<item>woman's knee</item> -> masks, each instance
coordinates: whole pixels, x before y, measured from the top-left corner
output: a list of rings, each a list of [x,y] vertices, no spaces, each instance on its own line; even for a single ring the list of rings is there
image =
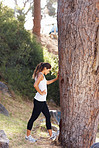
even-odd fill
[[[51,113],[47,114],[46,119],[50,120],[51,116],[50,114]]]

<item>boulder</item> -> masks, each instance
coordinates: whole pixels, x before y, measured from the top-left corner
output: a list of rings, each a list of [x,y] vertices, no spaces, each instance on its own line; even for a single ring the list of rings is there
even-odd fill
[[[6,115],[4,116],[9,116],[9,113],[6,109],[1,103],[0,105],[0,113]]]
[[[98,143],[94,143],[90,148],[99,148],[99,141]]]
[[[0,148],[9,148],[9,140],[3,130],[0,130]]]
[[[2,82],[0,82],[0,90],[7,91],[8,93],[8,87]]]
[[[56,110],[51,110],[49,111],[52,118],[54,118],[58,125],[59,125],[61,116],[61,112]]]
[[[9,97],[11,97],[11,95],[7,86],[7,85],[0,81],[0,90],[1,92]]]

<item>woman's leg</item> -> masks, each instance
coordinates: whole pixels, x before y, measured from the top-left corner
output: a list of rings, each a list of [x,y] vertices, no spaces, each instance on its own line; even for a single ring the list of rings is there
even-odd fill
[[[29,136],[31,132],[32,127],[35,120],[37,119],[40,114],[42,110],[43,106],[44,103],[42,102],[40,102],[34,99],[34,106],[33,110],[32,115],[27,125],[27,136]]]
[[[48,129],[48,132],[51,138],[52,135],[52,129]]]
[[[52,130],[51,126],[50,115],[48,107],[46,103],[47,102],[44,102],[44,106],[43,107],[42,112],[46,118],[46,126],[50,136],[52,136]]]
[[[29,136],[31,132],[32,131],[27,129],[27,136]]]

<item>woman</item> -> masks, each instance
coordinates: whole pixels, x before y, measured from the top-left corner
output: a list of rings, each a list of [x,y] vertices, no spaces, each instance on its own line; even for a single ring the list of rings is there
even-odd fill
[[[36,119],[37,119],[41,112],[43,113],[46,119],[46,125],[48,132],[50,136],[50,140],[51,138],[52,140],[56,138],[56,136],[52,131],[50,117],[50,115],[48,107],[46,103],[47,89],[47,85],[48,85],[56,81],[56,79],[57,81],[59,76],[57,73],[57,77],[54,79],[47,81],[44,75],[47,75],[51,70],[51,65],[48,63],[44,63],[42,62],[38,64],[34,72],[33,77],[35,80],[34,86],[37,92],[34,98],[34,106],[32,114],[27,126],[27,133],[26,140],[28,140],[32,142],[36,142],[36,139],[35,139],[30,135],[33,124]]]

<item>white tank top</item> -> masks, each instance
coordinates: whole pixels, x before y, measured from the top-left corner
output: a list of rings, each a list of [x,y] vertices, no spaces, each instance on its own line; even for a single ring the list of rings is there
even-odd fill
[[[38,86],[41,91],[42,91],[46,90],[46,94],[44,95],[42,95],[37,92],[34,98],[39,101],[46,101],[47,91],[47,81],[44,75],[40,72],[43,76],[45,78],[41,81],[40,82]],[[35,82],[37,79],[38,78],[35,78]]]

